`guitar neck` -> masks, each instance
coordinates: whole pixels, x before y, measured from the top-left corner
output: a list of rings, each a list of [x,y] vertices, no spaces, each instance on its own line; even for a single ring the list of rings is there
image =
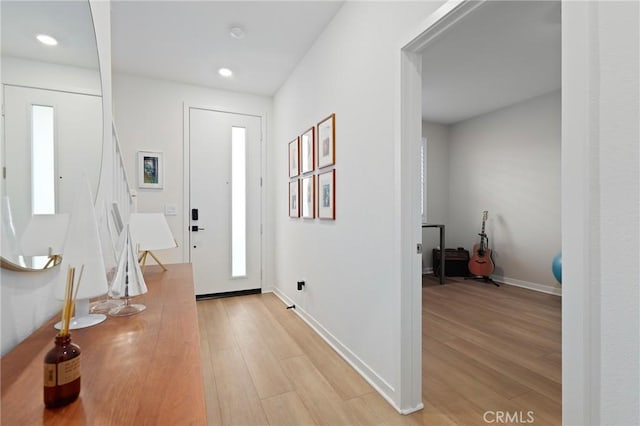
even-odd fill
[[[485,227],[488,212],[486,211],[483,212],[482,226],[481,233],[479,234],[481,237],[481,244],[483,248],[484,246],[484,239],[486,238]]]

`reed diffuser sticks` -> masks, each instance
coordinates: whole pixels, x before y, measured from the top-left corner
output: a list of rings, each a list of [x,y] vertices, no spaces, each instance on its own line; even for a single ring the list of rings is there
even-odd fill
[[[60,332],[55,338],[55,346],[44,357],[44,403],[46,408],[56,408],[70,403],[77,399],[81,386],[81,351],[79,346],[71,342],[71,336],[69,332],[71,318],[73,314],[75,302],[84,269],[84,265],[80,271],[77,282],[75,282],[75,268],[69,266],[67,274]]]
[[[75,310],[75,303],[84,269],[84,264],[81,268],[78,278],[77,283],[75,283],[75,267],[69,267],[67,275],[67,279],[65,289],[65,295],[62,312],[60,336],[65,336],[69,335],[69,330],[70,322]]]

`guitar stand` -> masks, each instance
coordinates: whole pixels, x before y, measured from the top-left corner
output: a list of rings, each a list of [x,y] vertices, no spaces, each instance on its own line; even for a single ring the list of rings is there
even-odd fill
[[[494,281],[491,277],[487,276],[471,276],[467,277],[464,277],[465,280],[471,279],[473,280],[482,281],[486,283],[491,283],[498,287],[500,287],[500,285]]]

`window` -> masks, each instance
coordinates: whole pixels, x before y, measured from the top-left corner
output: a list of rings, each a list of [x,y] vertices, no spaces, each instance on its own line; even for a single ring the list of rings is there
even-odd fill
[[[246,129],[239,127],[232,127],[232,171],[231,196],[232,216],[231,220],[232,224],[232,249],[231,253],[232,263],[232,276],[233,278],[246,276]]]
[[[54,214],[56,211],[55,204],[55,157],[54,134],[54,112],[53,107],[48,106],[32,105],[32,121],[31,183],[32,205],[32,214]]]

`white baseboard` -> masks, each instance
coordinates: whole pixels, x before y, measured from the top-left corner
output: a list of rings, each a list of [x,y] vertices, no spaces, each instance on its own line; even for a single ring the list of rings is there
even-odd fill
[[[524,281],[511,278],[494,275],[492,277],[495,281],[509,285],[524,288],[531,290],[554,295],[562,296],[562,288],[559,286],[552,286],[543,284]]]
[[[419,406],[403,410],[399,408],[390,396],[395,393],[395,389],[338,339],[327,330],[311,315],[300,306],[296,305],[293,311],[304,321],[352,367],[357,372],[395,409],[401,414],[409,414],[423,408],[421,403]],[[272,291],[285,305],[290,306],[295,303],[290,299],[276,287],[272,287]]]
[[[423,267],[422,274],[424,275],[428,274],[432,274],[433,272],[433,267],[425,267],[424,269]]]

